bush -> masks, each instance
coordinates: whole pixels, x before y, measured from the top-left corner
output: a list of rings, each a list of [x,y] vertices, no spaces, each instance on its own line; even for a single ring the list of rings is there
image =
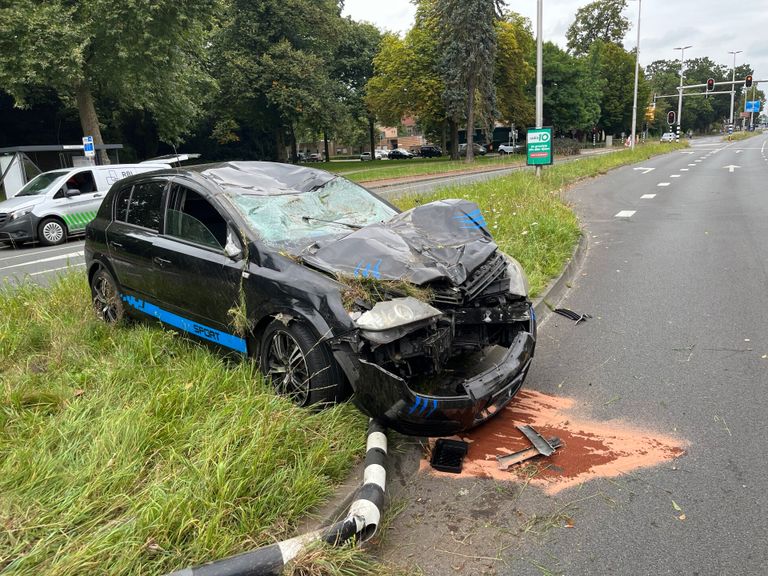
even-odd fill
[[[553,142],[553,150],[555,155],[560,156],[571,156],[580,154],[581,145],[577,140],[562,138],[556,138]]]

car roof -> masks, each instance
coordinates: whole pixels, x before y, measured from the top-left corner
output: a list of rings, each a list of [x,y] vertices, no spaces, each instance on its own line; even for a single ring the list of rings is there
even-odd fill
[[[263,196],[278,195],[310,191],[334,179],[336,175],[318,169],[274,162],[254,161],[235,161],[231,162],[212,163],[178,168],[171,168],[128,178],[125,183],[148,176],[182,176],[204,184],[213,184],[207,188],[213,190]]]

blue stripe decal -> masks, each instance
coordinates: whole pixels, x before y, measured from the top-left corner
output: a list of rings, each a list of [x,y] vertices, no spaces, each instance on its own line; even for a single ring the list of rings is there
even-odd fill
[[[471,212],[461,215],[454,216],[454,219],[458,220],[460,224],[465,224],[459,227],[462,229],[480,229],[486,227],[487,225],[484,217],[479,209],[478,209]]]
[[[417,396],[415,401],[413,405],[408,413],[410,415],[420,406],[421,402],[421,398]]]
[[[169,325],[204,339],[245,354],[248,352],[246,342],[243,338],[205,326],[167,311],[154,305],[132,296],[122,295],[121,297],[124,302],[136,310],[156,318],[165,324]]]
[[[425,417],[428,418],[437,410],[438,405],[438,401],[434,398],[432,401],[432,409],[427,413]]]

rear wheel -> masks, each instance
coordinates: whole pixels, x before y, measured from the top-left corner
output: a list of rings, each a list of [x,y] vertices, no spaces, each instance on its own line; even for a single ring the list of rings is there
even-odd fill
[[[319,341],[318,337],[309,328],[295,321],[287,325],[280,321],[273,321],[265,330],[261,339],[260,354],[260,365],[262,373],[270,379],[275,389],[279,394],[287,396],[297,405],[304,406],[319,403],[332,403],[340,397],[344,388],[344,380],[340,370],[327,344]]]
[[[120,297],[115,281],[106,269],[100,268],[93,276],[91,283],[91,289],[93,308],[99,318],[108,323],[116,323],[122,320],[125,314],[124,305]]]
[[[46,218],[39,223],[38,230],[38,238],[43,245],[49,246],[61,244],[66,241],[67,235],[66,226],[59,220],[55,218]]]

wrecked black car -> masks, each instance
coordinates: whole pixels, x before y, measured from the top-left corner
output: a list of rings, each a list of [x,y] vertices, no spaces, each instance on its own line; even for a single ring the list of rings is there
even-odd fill
[[[278,392],[289,396],[299,405],[333,402],[353,393],[353,400],[364,413],[403,433],[429,436],[450,434],[480,424],[509,402],[522,385],[534,354],[536,323],[521,265],[499,250],[477,205],[464,200],[440,200],[403,212],[355,183],[321,170],[266,162],[232,162],[145,173],[114,184],[87,230],[85,250],[87,272],[95,310],[106,321],[115,322],[126,316],[149,317],[217,346],[253,357]]]

